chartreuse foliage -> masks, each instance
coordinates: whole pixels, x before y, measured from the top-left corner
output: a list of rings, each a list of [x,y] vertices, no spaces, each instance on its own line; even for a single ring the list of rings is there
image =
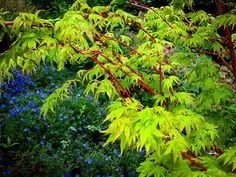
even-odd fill
[[[80,82],[86,86],[85,94],[91,93],[95,95],[95,102],[102,94],[114,101],[108,108],[108,114],[105,120],[110,122],[110,126],[103,132],[109,135],[106,144],[120,141],[121,152],[128,148],[134,148],[138,151],[145,150],[147,157],[137,170],[141,176],[216,176],[234,176],[235,164],[235,143],[233,139],[235,127],[235,89],[234,85],[236,76],[235,51],[234,46],[236,37],[234,31],[236,22],[235,17],[235,8],[224,14],[221,13],[221,2],[217,1],[220,15],[215,17],[202,11],[186,13],[178,7],[184,7],[186,1],[181,1],[180,6],[175,5],[177,1],[172,2],[175,6],[168,6],[160,8],[149,8],[143,19],[120,10],[116,10],[109,6],[99,6],[91,7],[83,0],[77,0],[65,14],[63,19],[45,20],[38,17],[38,11],[34,14],[22,13],[11,23],[4,23],[4,17],[0,18],[1,28],[6,29],[3,33],[7,32],[15,40],[9,50],[1,54],[0,66],[1,82],[5,75],[11,78],[11,71],[18,67],[25,73],[33,72],[42,62],[49,61],[57,66],[58,70],[63,70],[66,64],[79,64],[91,59],[96,64],[92,67],[77,71],[77,78],[66,82],[63,86],[50,95],[41,110],[45,117],[48,111],[52,111],[58,102],[69,95],[67,90],[76,83]],[[137,35],[127,33],[117,36],[116,32],[120,29],[127,29],[131,27],[136,30]],[[226,67],[215,65],[209,55],[218,56]],[[219,149],[218,145],[226,149],[224,153]],[[230,121],[224,121],[225,113]],[[225,127],[219,122],[225,122]],[[224,31],[226,35],[219,35]],[[229,130],[220,133],[224,129]]]

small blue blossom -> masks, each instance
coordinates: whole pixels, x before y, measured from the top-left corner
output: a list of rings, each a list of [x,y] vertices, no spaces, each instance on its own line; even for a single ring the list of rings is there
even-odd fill
[[[136,172],[134,171],[133,171],[130,173],[134,176],[136,176]]]
[[[30,142],[29,141],[32,139],[30,137],[26,137],[26,141]]]
[[[46,128],[50,128],[51,127],[47,124],[44,124],[45,129]]]
[[[40,130],[40,127],[38,126],[35,127],[36,130]]]
[[[30,99],[28,102],[31,108],[34,108],[35,106],[35,105]]]
[[[107,155],[105,155],[105,160],[108,161],[109,160],[109,156]]]
[[[7,176],[11,175],[12,171],[11,169],[7,169],[5,172]]]
[[[68,119],[68,115],[64,115],[66,116],[63,116],[63,120],[64,120]]]
[[[7,93],[3,93],[3,97],[6,98],[10,95]]]
[[[94,99],[91,95],[87,95],[89,96],[87,97],[90,102],[91,100],[91,103]]]
[[[92,164],[93,160],[94,159],[88,158],[87,157],[86,161],[88,164]]]
[[[114,149],[113,153],[114,152],[119,159],[121,156],[119,152],[118,153],[117,149]]]
[[[26,118],[22,118],[22,122],[25,123],[27,121]]]
[[[28,128],[24,128],[23,131],[25,132],[27,132],[31,129]]]
[[[43,141],[42,140],[39,144],[43,146],[44,144],[45,146],[45,142]]]
[[[22,107],[22,111],[27,111],[29,109],[26,107]]]
[[[80,149],[77,149],[77,153],[80,157],[81,152],[80,154]]]

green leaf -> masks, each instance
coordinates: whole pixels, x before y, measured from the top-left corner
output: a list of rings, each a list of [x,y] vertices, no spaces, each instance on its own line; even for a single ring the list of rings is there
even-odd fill
[[[184,137],[180,135],[177,131],[172,131],[172,134],[171,132],[170,137],[173,139],[171,140],[170,141],[166,143],[167,147],[163,155],[167,155],[168,154],[173,153],[173,158],[175,164],[177,162],[177,160],[182,159],[182,155],[181,152],[183,151],[187,151],[188,147],[188,143]]]

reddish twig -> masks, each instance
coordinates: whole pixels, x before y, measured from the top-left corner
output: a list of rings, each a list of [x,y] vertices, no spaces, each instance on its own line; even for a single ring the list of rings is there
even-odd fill
[[[193,160],[191,156],[187,155],[185,152],[181,152],[182,156],[184,157],[191,162],[191,164],[197,167],[202,171],[206,171],[207,169],[207,168],[203,166],[194,160]]]
[[[118,55],[119,54],[116,54],[113,50],[112,52],[113,56],[117,59],[117,61],[123,65],[124,64],[122,60]],[[101,43],[104,47],[108,48],[108,46],[101,38],[97,37],[95,39]],[[129,66],[125,65],[126,66],[133,72],[142,78],[142,75],[133,69]],[[136,51],[135,53],[137,53],[137,54],[142,56],[142,54],[140,54],[134,49],[132,49]]]
[[[230,58],[231,63],[232,67],[232,72],[235,78],[235,80],[234,80],[236,83],[236,59],[234,47],[234,44],[231,37],[232,33],[232,28],[231,30],[230,26],[227,26],[224,30],[226,37],[226,41],[228,45]],[[222,0],[215,0],[217,9],[219,15],[223,15],[224,13],[224,7],[221,1]]]
[[[223,149],[222,151],[220,148],[219,149],[215,143],[214,145],[214,150],[220,155],[224,154],[223,153]]]
[[[222,54],[227,54],[224,52],[215,52],[204,50],[200,48],[194,46],[190,46],[192,47],[200,52],[211,55],[215,55],[218,56]]]
[[[140,79],[138,79],[138,83],[151,94],[154,95],[155,95],[155,92],[146,84]],[[102,56],[109,62],[114,65],[117,65],[110,59],[108,58],[110,57],[105,56],[103,52],[97,50],[93,50],[93,52]],[[123,67],[118,68],[125,74],[130,77],[132,78],[132,76],[128,73],[121,68]]]
[[[127,90],[117,79],[110,71],[110,70],[105,67],[103,63],[98,60],[96,56],[91,56],[90,58],[102,68],[104,69],[104,70],[109,76],[111,80],[112,81],[119,86],[126,96],[133,102],[132,98]],[[74,50],[75,52],[80,53],[84,51],[80,50],[77,48],[71,45],[71,46]],[[118,92],[118,94],[120,94],[119,90],[117,90]]]
[[[156,42],[156,40],[154,36],[152,35],[145,29],[141,26],[136,23],[132,22],[131,22],[134,26],[142,30],[143,31],[147,34],[148,34],[148,35],[152,40],[155,44]]]
[[[138,52],[136,51],[138,50],[136,50],[130,46],[123,42],[113,37],[110,37],[103,34],[99,34],[104,37],[112,40],[117,42],[122,45],[126,47],[132,51],[140,56],[143,56]]]

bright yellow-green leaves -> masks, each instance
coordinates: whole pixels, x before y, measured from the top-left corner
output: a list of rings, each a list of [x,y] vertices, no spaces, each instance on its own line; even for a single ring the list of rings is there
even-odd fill
[[[231,166],[232,171],[234,171],[236,168],[236,147],[234,146],[226,150],[226,152],[223,152],[225,153],[221,155],[218,160],[220,160],[224,162],[224,165],[229,166]]]
[[[66,98],[68,98],[70,93],[69,92],[69,88],[75,85],[77,81],[76,79],[72,80],[69,80],[63,84],[60,88],[58,88],[51,94],[49,96],[45,101],[45,102],[41,109],[40,116],[46,116],[49,111],[50,111],[54,112],[54,108],[58,103]]]
[[[102,132],[109,135],[107,143],[113,142],[119,140],[121,144],[121,153],[127,147],[135,147],[139,151],[145,149],[148,155],[154,153],[166,155],[170,155],[174,162],[182,158],[181,151],[187,151],[191,147],[194,152],[199,153],[201,152],[201,148],[205,149],[206,146],[211,147],[214,140],[217,135],[215,128],[205,122],[203,117],[183,107],[175,107],[172,111],[168,111],[163,108],[158,106],[151,108],[142,106],[141,103],[133,99],[134,103],[133,103],[127,99],[127,104],[122,104],[119,100],[113,103],[109,107],[109,113],[105,120],[111,122],[109,128]],[[194,145],[189,144],[193,138],[199,143],[194,142]],[[186,133],[186,136],[182,135],[182,131]]]
[[[220,57],[229,58],[227,49],[223,44],[224,38],[218,32],[225,29],[229,26],[235,27],[235,9],[222,16],[214,17],[203,11],[185,14],[182,10],[169,6],[158,8],[152,8],[145,13],[144,19],[120,10],[115,11],[109,6],[103,6],[89,7],[85,0],[77,0],[62,19],[56,19],[54,24],[38,17],[38,11],[34,14],[22,13],[16,18],[10,30],[6,27],[0,13],[0,25],[5,31],[10,31],[9,35],[17,38],[9,50],[1,54],[0,67],[0,83],[5,75],[11,78],[10,70],[20,67],[23,73],[29,73],[35,70],[42,62],[49,61],[56,64],[59,70],[63,70],[66,63],[75,64],[83,64],[90,59],[96,64],[87,70],[78,70],[76,79],[68,81],[59,88],[46,99],[41,111],[41,115],[46,115],[48,111],[53,111],[56,104],[61,100],[69,96],[69,88],[79,81],[86,86],[84,91],[86,95],[92,93],[96,102],[101,95],[106,95],[109,99],[114,101],[108,108],[108,114],[104,121],[110,122],[109,127],[102,132],[108,135],[107,144],[120,141],[121,154],[127,148],[133,148],[139,151],[145,150],[146,156],[146,161],[142,163],[138,169],[141,177],[148,176],[205,176],[215,170],[221,174],[226,174],[219,169],[210,168],[206,173],[201,173],[192,166],[190,161],[183,158],[182,153],[193,153],[197,156],[204,156],[204,150],[212,148],[219,137],[215,126],[198,114],[221,109],[221,104],[232,98],[232,93],[227,85],[219,81],[220,77],[219,70],[206,55],[197,52],[207,53],[211,52]],[[232,170],[236,169],[234,148],[228,150],[219,158],[227,165],[232,166]],[[192,0],[173,0],[172,3],[177,7],[181,8],[188,4],[191,8]],[[137,28],[135,32],[123,32],[131,26]],[[236,42],[236,33],[231,36],[231,42]],[[148,97],[148,104],[143,100],[141,96]],[[0,38],[4,35],[0,32]],[[232,129],[228,134],[232,133]]]

